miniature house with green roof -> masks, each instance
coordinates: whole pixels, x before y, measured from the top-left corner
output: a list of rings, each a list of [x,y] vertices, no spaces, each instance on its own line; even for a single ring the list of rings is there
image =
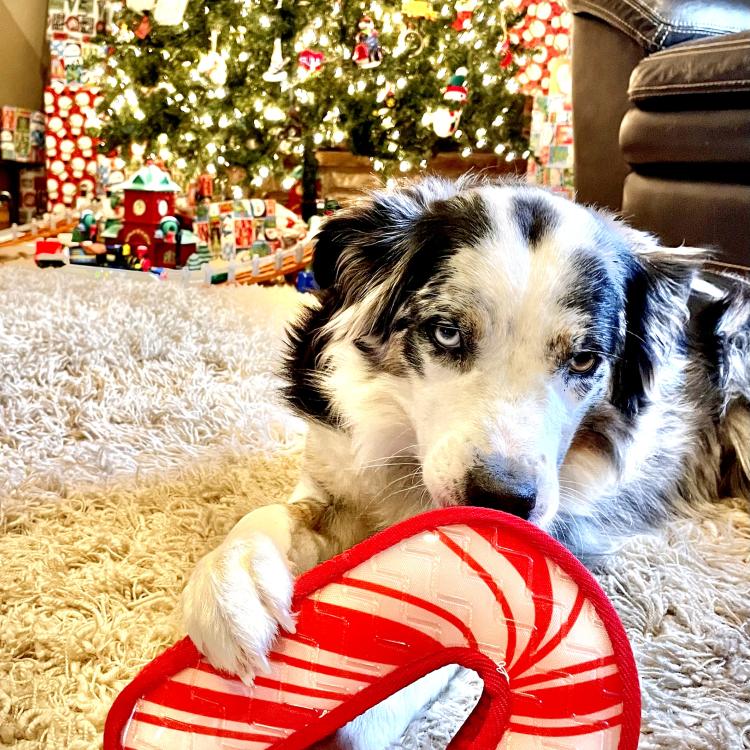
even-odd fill
[[[124,211],[122,219],[110,223],[103,232],[104,243],[109,247],[129,245],[133,253],[141,246],[147,248],[146,256],[154,267],[176,267],[184,265],[191,254],[195,252],[197,239],[191,231],[181,228],[179,221],[175,218],[175,195],[181,190],[167,173],[154,164],[147,164],[121,186],[124,192],[123,205]]]

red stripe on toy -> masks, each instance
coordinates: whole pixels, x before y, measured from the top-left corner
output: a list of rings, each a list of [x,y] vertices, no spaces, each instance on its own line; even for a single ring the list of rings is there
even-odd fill
[[[454,614],[439,606],[414,595],[376,583],[345,576],[341,578],[340,583],[396,599],[415,606],[436,615],[455,627],[464,637],[469,647],[478,649],[477,641],[470,629]]]
[[[312,688],[292,683],[272,679],[267,677],[257,676],[254,681],[256,685],[286,692],[329,700],[338,701],[343,701],[348,699],[352,693],[340,693],[316,688]]]
[[[276,703],[201,688],[174,681],[169,679],[144,695],[144,699],[165,706],[203,716],[249,723],[252,715],[252,723],[265,724],[282,728],[299,729],[320,716],[326,711],[289,706],[282,706]]]
[[[500,606],[504,616],[507,632],[506,664],[512,661],[516,646],[516,629],[512,611],[505,597],[489,572],[467,552],[455,543],[443,530],[438,528],[436,532],[444,545],[452,551],[476,573],[489,589]]]
[[[535,615],[534,628],[525,649],[518,657],[519,662],[524,661],[536,650],[548,631],[552,618],[554,597],[547,559],[540,551],[529,545],[523,546],[523,551],[511,549],[502,544],[497,527],[471,527],[476,533],[484,538],[496,552],[504,558],[517,572],[528,588],[534,593],[533,600]]]
[[[287,639],[303,643],[350,658],[394,667],[443,648],[439,641],[410,626],[370,613],[353,610],[346,607],[315,599],[306,599],[300,603],[297,634],[284,634]]]
[[[519,660],[509,672],[511,678],[524,673],[535,663],[539,663],[548,655],[557,648],[560,644],[567,636],[575,624],[582,610],[585,600],[583,593],[579,590],[571,610],[567,618],[558,631],[543,647],[523,661]]]
[[[578,683],[567,684],[563,686],[546,688],[520,693],[515,691],[515,684],[511,682],[513,693],[513,715],[529,717],[531,719],[568,719],[575,708],[585,706],[585,710],[581,709],[580,716],[585,721],[585,716],[605,710],[622,703],[622,683],[619,673]]]
[[[134,720],[184,732],[195,734],[209,735],[222,738],[274,743],[279,741],[279,737],[253,732],[243,732],[212,727],[177,720],[165,717],[156,716],[136,710],[132,718]]]
[[[562,678],[563,679],[570,676],[599,668],[616,664],[616,659],[614,654],[609,656],[570,666],[560,667],[550,671],[533,674],[526,677],[513,679],[513,690],[526,686]]]
[[[337,677],[371,683],[377,682],[380,678],[374,675],[370,675],[352,670],[337,668],[324,665],[296,657],[291,656],[279,651],[272,651],[269,655],[272,661],[280,662],[315,673],[324,674]]]

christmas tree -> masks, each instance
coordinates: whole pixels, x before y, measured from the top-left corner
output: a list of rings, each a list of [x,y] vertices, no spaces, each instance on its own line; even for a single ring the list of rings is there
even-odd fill
[[[259,187],[271,174],[283,177],[285,187],[290,186],[292,168],[301,164],[308,211],[315,189],[316,149],[343,148],[370,158],[373,169],[387,177],[417,172],[435,152],[456,150],[466,157],[475,150],[496,152],[510,161],[527,149],[523,129],[524,100],[513,77],[521,50],[510,43],[508,30],[522,15],[506,3],[473,1],[437,3],[412,0],[396,3],[307,0],[160,0],[152,17],[153,0],[129,0],[116,22],[104,85],[106,121],[102,135],[107,148],[122,147],[138,158],[157,158],[187,179],[204,172],[215,175],[222,189],[247,182]]]

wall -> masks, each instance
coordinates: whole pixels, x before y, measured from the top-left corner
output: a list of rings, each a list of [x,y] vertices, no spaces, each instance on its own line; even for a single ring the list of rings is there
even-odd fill
[[[47,59],[45,39],[47,0],[0,0],[0,48],[2,52],[3,68],[0,74],[0,105],[13,105],[33,109],[42,109],[42,95],[46,73],[45,69]]]

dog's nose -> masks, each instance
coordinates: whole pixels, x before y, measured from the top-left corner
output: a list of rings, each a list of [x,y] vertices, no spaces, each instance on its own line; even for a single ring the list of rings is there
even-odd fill
[[[483,461],[469,470],[466,477],[466,502],[470,505],[493,508],[507,512],[527,520],[536,504],[536,483],[533,473],[526,467],[511,459],[494,456]]]

